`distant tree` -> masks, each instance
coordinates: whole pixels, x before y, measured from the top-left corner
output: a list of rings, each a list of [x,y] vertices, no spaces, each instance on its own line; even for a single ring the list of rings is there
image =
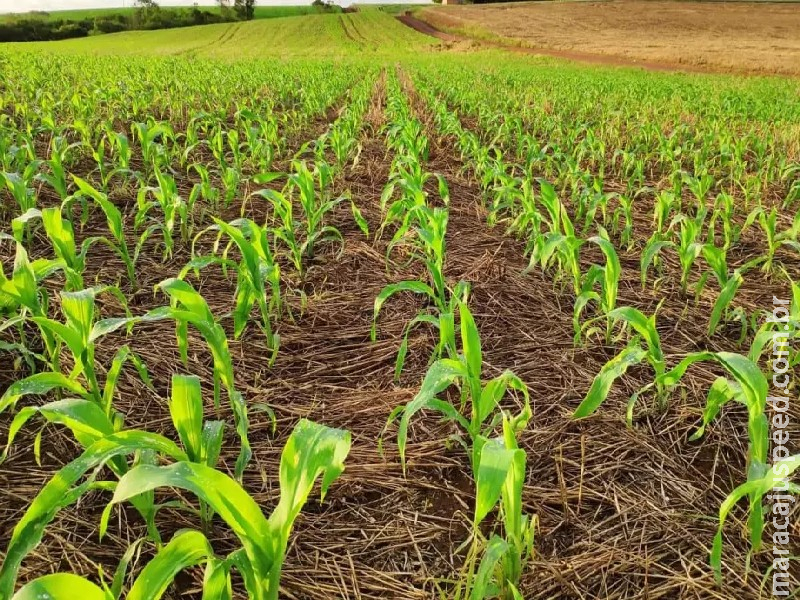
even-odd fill
[[[312,6],[319,10],[326,11],[330,11],[334,9],[335,5],[333,0],[313,0]]]
[[[219,7],[220,14],[225,21],[232,20],[232,13],[229,0],[216,0]]]
[[[255,0],[235,0],[234,7],[237,17],[241,20],[251,20],[254,18],[255,10]]]
[[[135,0],[134,4],[136,8],[132,18],[132,28],[137,29],[146,27],[153,19],[154,15],[158,12],[160,7],[155,0]]]

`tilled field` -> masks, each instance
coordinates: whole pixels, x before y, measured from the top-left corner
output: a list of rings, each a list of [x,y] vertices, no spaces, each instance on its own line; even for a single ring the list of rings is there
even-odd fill
[[[421,20],[447,32],[530,47],[564,58],[621,65],[636,65],[657,69],[671,68],[723,72],[800,75],[800,39],[798,35],[800,16],[793,3],[766,2],[680,2],[615,0],[599,2],[532,2],[462,6],[428,7],[416,14]]]

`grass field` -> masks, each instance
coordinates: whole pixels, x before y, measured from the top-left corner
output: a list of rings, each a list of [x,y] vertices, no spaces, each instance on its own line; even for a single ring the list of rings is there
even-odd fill
[[[764,600],[777,572],[790,590],[800,589],[800,561],[772,562],[776,551],[797,555],[800,503],[786,500],[800,457],[800,259],[800,80],[788,77],[685,73],[580,63],[424,35],[384,11],[366,8],[356,13],[296,16],[172,30],[130,32],[59,42],[0,45],[0,522],[0,600],[299,599],[658,599]]]
[[[366,10],[358,14],[314,15],[281,18],[274,20],[259,20],[182,28],[167,36],[161,31],[133,31],[94,37],[90,40],[80,39],[66,40],[54,45],[47,43],[29,43],[15,45],[20,49],[56,50],[63,53],[119,55],[140,54],[164,54],[189,55],[222,58],[239,58],[319,56],[322,48],[326,54],[354,56],[361,52],[388,54],[427,48],[436,44],[436,40],[420,34],[404,26],[391,16],[376,9]]]

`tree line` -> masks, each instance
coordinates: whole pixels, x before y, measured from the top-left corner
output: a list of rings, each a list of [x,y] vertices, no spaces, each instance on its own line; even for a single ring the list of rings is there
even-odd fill
[[[167,8],[159,6],[155,0],[137,0],[135,10],[116,13],[108,13],[77,19],[50,19],[48,13],[33,13],[0,21],[0,42],[51,41],[132,30],[151,30],[173,28],[241,20],[249,20],[254,18],[256,0],[234,0],[233,5],[227,0],[218,0],[219,11],[214,11],[200,8],[196,5],[188,8]]]

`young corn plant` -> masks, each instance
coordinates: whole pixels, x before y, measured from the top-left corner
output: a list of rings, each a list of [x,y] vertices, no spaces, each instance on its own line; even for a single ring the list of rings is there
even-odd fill
[[[423,204],[411,209],[404,225],[398,232],[388,249],[387,254],[402,244],[411,247],[411,260],[418,260],[424,263],[427,268],[430,284],[418,280],[397,282],[384,287],[375,299],[371,332],[371,340],[375,341],[377,333],[377,321],[383,305],[394,295],[401,292],[411,292],[428,297],[433,303],[437,313],[433,315],[426,311],[420,313],[406,325],[395,365],[395,377],[399,378],[404,365],[408,347],[408,339],[411,331],[418,324],[427,323],[439,330],[439,341],[434,351],[434,358],[439,358],[445,351],[452,359],[457,354],[454,325],[454,315],[458,302],[466,301],[469,289],[465,282],[460,282],[452,289],[448,286],[444,276],[445,244],[448,215],[447,210],[439,207],[431,209]],[[410,241],[404,240],[402,233],[405,229]],[[417,225],[412,235],[410,228],[415,221]]]
[[[751,536],[751,548],[754,553],[760,546],[763,529],[763,523],[754,525],[750,522],[754,520],[754,505],[757,511],[761,513],[763,498],[777,489],[790,492],[796,495],[800,495],[800,486],[787,480],[800,466],[800,453],[775,462],[762,476],[749,477],[746,482],[736,487],[726,498],[720,506],[718,518],[719,524],[712,545],[710,560],[717,583],[722,584],[722,552],[723,542],[722,535],[725,522],[731,511],[742,498],[750,498],[750,514],[748,522]],[[754,534],[758,536],[758,544],[752,544]]]
[[[768,213],[765,209],[759,207],[755,209],[748,218],[749,221],[753,214],[757,215],[758,222],[766,239],[767,246],[767,250],[762,270],[768,273],[772,273],[776,253],[780,247],[787,246],[800,253],[800,241],[797,240],[800,233],[800,212],[798,212],[791,227],[787,231],[779,232],[777,228],[777,222],[778,212],[777,207],[773,207]]]
[[[87,238],[78,249],[72,225],[69,220],[63,218],[60,206],[41,209],[32,208],[12,221],[12,227],[15,239],[21,243],[30,222],[37,220],[42,221],[46,235],[52,246],[57,259],[63,262],[68,289],[76,290],[83,289],[83,273],[85,269],[87,252],[94,243],[98,241],[97,237]]]
[[[322,426],[304,419],[298,423],[283,450],[280,466],[280,499],[271,517],[265,518],[257,504],[238,483],[214,467],[220,452],[222,424],[218,422],[203,422],[199,383],[194,377],[174,379],[170,410],[183,448],[159,435],[136,430],[122,430],[100,437],[85,449],[82,455],[60,470],[38,494],[13,531],[0,572],[0,597],[11,597],[21,562],[41,541],[45,528],[61,509],[75,503],[91,489],[113,489],[114,497],[103,514],[100,525],[101,537],[105,534],[113,506],[129,500],[136,505],[163,486],[188,490],[198,497],[207,516],[216,513],[238,536],[243,546],[224,559],[215,557],[205,535],[197,531],[180,532],[168,545],[158,548],[156,555],[135,581],[127,597],[145,600],[160,598],[180,570],[205,562],[207,566],[204,595],[215,598],[229,597],[231,571],[236,568],[241,574],[249,597],[264,600],[277,600],[281,569],[293,524],[320,475],[323,500],[331,483],[341,474],[350,446],[349,432]],[[96,591],[89,582],[67,574],[60,574],[54,579],[37,580],[22,590],[26,593],[50,593],[53,598],[72,598],[77,589]],[[150,461],[137,464],[121,473],[119,482],[97,482],[96,478],[102,465],[107,464],[114,470],[115,460],[134,453],[141,455],[156,453],[177,462],[161,467]],[[118,598],[121,581],[116,594],[100,596]]]
[[[723,249],[727,251],[733,243],[737,243],[740,237],[742,228],[734,222],[735,210],[735,200],[729,193],[721,192],[715,200],[714,207],[708,226],[708,240],[710,244],[715,245],[716,243],[718,224],[721,224],[722,232]]]
[[[22,173],[18,173],[4,172],[0,173],[0,177],[17,205],[20,213],[24,213],[36,206],[36,197],[33,185],[34,180],[39,169],[40,161],[31,161],[25,168]]]
[[[758,257],[739,267],[729,274],[725,248],[719,248],[707,243],[702,250],[702,254],[710,268],[710,272],[703,273],[697,287],[697,296],[701,293],[709,276],[714,276],[720,288],[720,292],[712,308],[707,335],[713,335],[722,321],[727,319],[729,314],[736,314],[738,309],[733,311],[728,310],[744,280],[743,277],[745,273],[765,260],[763,257]],[[742,324],[742,330],[739,343],[743,341],[747,334],[747,317],[739,311],[739,319]]]
[[[48,422],[66,426],[87,454],[96,443],[106,438],[119,434],[126,437],[136,435],[136,430],[123,430],[124,415],[120,413],[109,415],[94,401],[87,399],[90,395],[73,382],[70,386],[59,384],[54,374],[42,374],[23,383],[17,384],[15,392],[33,394],[42,394],[58,385],[87,398],[74,398],[50,402],[41,406],[28,406],[19,411],[12,422],[3,460],[18,431],[35,415],[40,415]],[[170,414],[188,460],[209,467],[216,465],[221,449],[224,421],[204,421],[199,379],[195,377],[175,375],[172,379],[171,394],[169,401]],[[155,524],[155,516],[160,507],[154,504],[153,492],[147,491],[132,498],[133,504],[146,520],[150,538],[160,545],[160,536]],[[135,464],[150,464],[149,452],[142,448],[141,457],[130,466],[121,454],[112,456],[106,461],[111,470],[118,478],[122,478]],[[113,391],[122,361],[117,358],[107,377],[106,392]],[[205,529],[209,528],[213,512],[207,505],[201,503],[199,514]]]
[[[247,406],[240,392],[236,390],[235,385],[232,360],[225,331],[214,316],[204,298],[188,282],[171,277],[155,286],[170,297],[170,306],[155,309],[146,314],[151,319],[170,319],[176,321],[176,335],[178,347],[184,366],[188,366],[188,329],[190,324],[197,329],[205,341],[213,360],[214,404],[218,411],[220,406],[221,387],[224,386],[233,411],[236,423],[236,430],[240,438],[241,448],[236,464],[235,476],[240,477],[252,455],[248,435],[249,424]]]
[[[95,356],[97,342],[103,337],[124,327],[130,328],[135,322],[151,318],[150,316],[132,317],[129,312],[124,318],[96,319],[96,297],[103,292],[111,293],[124,303],[124,297],[118,289],[110,286],[105,288],[91,288],[74,292],[62,292],[60,307],[64,318],[63,322],[39,315],[28,317],[54,344],[55,350],[51,357],[51,371],[36,374],[16,382],[9,387],[0,400],[0,412],[15,405],[22,396],[33,393],[41,393],[43,384],[49,386],[45,391],[56,388],[62,388],[92,400],[103,409],[104,414],[110,418],[113,414],[113,396],[120,370],[124,362],[130,361],[137,367],[145,382],[150,382],[143,362],[126,346],[122,346],[115,355],[106,376],[105,386],[101,386],[98,376],[98,363]],[[68,377],[61,374],[59,353],[62,346],[66,346],[72,355],[74,365]],[[86,382],[86,392],[79,382],[80,377]]]
[[[350,433],[302,419],[296,426],[283,449],[279,469],[280,497],[274,512],[267,519],[253,498],[234,479],[202,462],[192,461],[188,452],[162,436],[134,430],[120,432],[102,439],[88,448],[83,455],[59,471],[42,490],[17,525],[10,540],[5,561],[0,569],[0,596],[11,597],[21,561],[41,540],[45,528],[61,509],[74,503],[91,488],[114,488],[114,497],[104,513],[100,524],[101,536],[105,534],[112,507],[164,487],[178,488],[192,493],[233,530],[242,546],[224,558],[216,556],[205,534],[192,530],[180,531],[169,544],[160,548],[135,580],[127,596],[129,600],[156,600],[162,597],[179,571],[205,562],[204,598],[230,598],[232,570],[239,571],[249,598],[256,600],[277,600],[282,568],[293,524],[308,499],[317,479],[321,478],[321,495],[323,500],[330,486],[342,472],[350,447]],[[115,594],[75,575],[62,573],[35,580],[19,591],[28,594],[46,594],[55,600],[68,600],[77,590],[89,594],[87,598],[118,599],[121,583],[114,586]],[[161,467],[150,464],[137,465],[124,474],[116,485],[95,481],[97,468],[115,457],[143,451],[156,452],[177,462]],[[82,478],[93,469],[93,474],[81,483]]]
[[[66,266],[62,260],[38,259],[31,262],[23,245],[6,234],[0,233],[0,240],[12,241],[17,246],[11,277],[7,277],[2,267],[0,267],[0,315],[6,319],[2,329],[16,325],[21,342],[18,349],[27,352],[24,322],[29,316],[46,317],[48,313],[49,295],[42,282],[52,274],[60,270],[64,270]],[[45,351],[48,357],[54,357],[57,351],[56,339],[47,330],[41,330]]]
[[[83,179],[73,175],[73,179],[78,187],[78,191],[75,196],[87,197],[93,200],[101,209],[106,218],[106,222],[112,237],[101,236],[94,239],[105,244],[118,256],[125,266],[127,277],[134,291],[138,289],[135,267],[143,244],[149,235],[149,229],[139,238],[132,256],[126,241],[123,217],[118,208],[108,199],[107,195],[99,191]]]
[[[338,229],[324,224],[324,217],[347,197],[343,196],[331,198],[333,175],[331,167],[325,163],[316,163],[312,172],[303,161],[294,161],[292,165],[293,172],[289,174],[287,183],[282,192],[269,189],[254,192],[271,203],[274,217],[279,224],[271,230],[275,237],[283,242],[293,266],[300,276],[304,277],[308,261],[314,259],[316,248],[320,242],[338,241],[343,246],[343,239]],[[302,213],[302,220],[297,220],[293,200],[296,194]]]
[[[176,533],[170,542],[164,546],[152,560],[147,563],[133,582],[126,597],[132,600],[159,599],[166,593],[177,571],[206,563],[206,589],[210,598],[224,598],[228,590],[220,582],[215,570],[213,560],[204,560],[204,557],[213,556],[213,551],[205,536],[196,531],[184,530]],[[139,540],[130,546],[120,561],[110,585],[105,580],[102,569],[100,575],[102,579],[100,586],[79,575],[62,572],[41,576],[22,586],[13,597],[13,600],[33,600],[45,598],[49,600],[69,600],[78,597],[84,600],[121,600],[125,576],[130,562],[140,545]]]
[[[635,195],[621,195],[617,196],[618,205],[613,214],[612,219],[612,233],[619,236],[620,244],[630,250],[633,246],[634,241],[633,236],[634,217],[633,216],[633,204],[636,196],[643,191],[641,190]]]
[[[233,312],[234,326],[234,339],[239,338],[248,322],[252,308],[257,303],[260,311],[262,328],[271,352],[270,367],[274,362],[278,352],[280,337],[273,329],[272,320],[279,317],[281,310],[280,267],[275,261],[271,250],[266,227],[260,227],[250,219],[240,219],[227,223],[214,217],[215,224],[197,235],[194,240],[192,254],[195,255],[194,246],[200,236],[209,231],[219,231],[214,247],[214,256],[194,258],[185,269],[181,277],[190,269],[199,270],[200,266],[205,266],[216,263],[222,264],[224,270],[229,262],[227,255],[231,244],[236,244],[242,259],[237,266],[234,262],[237,272],[236,305]],[[230,240],[220,258],[216,256],[221,238],[224,233]]]
[[[545,207],[547,215],[543,220],[548,230],[544,233],[537,231],[533,232],[534,239],[528,244],[531,249],[530,263],[527,271],[532,270],[537,263],[545,270],[552,264],[556,264],[556,279],[569,278],[576,297],[582,293],[582,273],[580,265],[580,249],[584,241],[576,236],[574,226],[567,212],[566,208],[556,194],[553,186],[545,181],[540,181],[540,203]]]
[[[305,162],[295,161],[292,166],[293,172],[289,175],[288,184],[293,196],[295,191],[303,212],[304,228],[304,241],[301,249],[306,259],[310,260],[314,258],[316,245],[320,242],[331,241],[339,241],[343,246],[343,240],[340,232],[335,227],[324,225],[324,216],[346,198],[342,196],[332,199],[331,192],[333,180],[333,169],[324,162],[315,162],[313,171],[309,169]]]
[[[63,136],[56,136],[51,140],[50,149],[50,159],[43,163],[47,165],[49,172],[41,171],[36,177],[37,180],[46,183],[55,190],[62,202],[66,200],[68,196],[68,181],[65,166],[71,150],[81,145],[77,143],[70,144]]]
[[[673,248],[677,253],[681,267],[680,286],[683,293],[687,292],[689,275],[695,262],[702,253],[704,244],[699,241],[701,229],[701,223],[682,214],[674,218],[670,226],[670,231],[676,223],[680,225],[677,242],[663,239],[657,234],[650,238],[642,253],[641,261],[641,272],[642,286],[645,286],[650,265],[654,262],[662,250],[666,248]]]
[[[240,574],[249,597],[255,600],[277,600],[283,563],[293,524],[308,499],[317,479],[321,477],[321,496],[323,500],[331,484],[344,471],[344,462],[350,450],[350,433],[342,430],[330,428],[302,419],[295,427],[282,452],[279,470],[280,498],[272,514],[266,519],[257,503],[238,483],[222,472],[199,463],[182,461],[166,466],[141,465],[133,469],[122,478],[117,486],[110,507],[139,495],[164,487],[173,487],[191,492],[219,515],[238,537],[242,547],[223,560],[215,560],[217,570],[214,574],[225,588],[230,586],[231,571],[235,568]],[[105,532],[109,509],[101,525],[101,534]],[[216,558],[212,553],[207,559]]]
[[[774,479],[774,475],[768,464],[770,431],[766,409],[768,390],[767,379],[755,363],[742,355],[726,352],[705,352],[691,353],[672,369],[658,378],[667,389],[672,388],[678,384],[690,366],[701,361],[714,361],[724,368],[730,378],[721,377],[716,380],[709,390],[701,425],[690,439],[698,439],[703,436],[707,427],[716,417],[727,402],[734,401],[745,406],[748,413],[748,431],[747,482],[735,490],[726,500],[720,510],[720,524],[712,546],[711,563],[719,578],[722,543],[721,533],[726,515],[739,498],[747,496],[749,500],[748,528],[752,553],[760,549],[764,527],[764,518],[762,502],[764,483]]]
[[[191,228],[189,222],[189,212],[187,203],[179,194],[175,180],[156,166],[154,171],[159,186],[141,186],[137,195],[137,213],[135,217],[135,228],[138,229],[150,217],[152,223],[141,236],[150,236],[154,231],[161,231],[164,247],[163,259],[166,261],[172,254],[174,246],[174,232],[177,224],[182,238],[184,242],[188,241]],[[161,214],[156,217],[149,214],[153,208],[158,208]],[[148,201],[148,196],[153,199]]]
[[[630,307],[621,307],[609,312],[609,318],[616,322],[621,322],[633,329],[636,334],[625,349],[605,364],[594,379],[586,396],[573,414],[574,419],[584,418],[594,413],[607,398],[614,381],[624,374],[628,368],[644,361],[648,363],[656,374],[655,382],[633,394],[629,400],[626,413],[628,424],[632,423],[634,406],[640,394],[654,385],[656,389],[656,398],[662,405],[665,400],[666,388],[661,379],[667,367],[661,345],[660,336],[656,327],[656,313],[647,318],[640,310]]]
[[[761,326],[757,329],[748,354],[748,359],[758,364],[767,348],[778,347],[787,357],[790,367],[794,367],[800,364],[800,349],[788,342],[800,335],[800,283],[793,281],[789,275],[783,270],[784,276],[791,288],[791,299],[787,308],[787,313],[784,319],[780,321],[775,319],[771,313],[767,313],[767,316]]]
[[[668,232],[668,226],[671,221],[670,216],[673,212],[680,212],[680,198],[673,192],[669,190],[662,190],[656,194],[653,217],[653,224],[655,229],[655,233],[665,236]]]
[[[601,236],[594,236],[585,241],[598,245],[603,252],[606,262],[604,266],[593,265],[585,277],[581,294],[576,299],[574,309],[573,323],[575,334],[575,343],[579,344],[582,335],[590,336],[592,331],[586,329],[595,320],[591,320],[581,327],[580,317],[587,304],[593,301],[597,303],[602,314],[600,318],[604,316],[606,321],[605,334],[606,343],[610,343],[613,330],[614,322],[610,316],[616,307],[621,269],[620,262],[615,248],[605,236],[605,232],[601,229]],[[600,281],[600,294],[594,290],[596,281]]]
[[[131,129],[132,135],[135,140],[139,142],[141,154],[146,168],[151,169],[159,164],[164,162],[167,157],[167,151],[165,144],[175,141],[175,132],[169,123],[158,123],[151,119],[147,122],[137,122],[132,124]]]
[[[9,429],[8,441],[2,456],[3,461],[17,434],[34,416],[39,415],[48,423],[65,425],[85,451],[100,439],[123,431],[124,415],[118,412],[111,414],[104,407],[91,399],[91,394],[82,389],[80,385],[64,378],[58,374],[44,373],[13,384],[9,389],[12,395],[0,402],[0,406],[9,401],[14,403],[24,394],[42,394],[52,389],[61,388],[83,397],[53,401],[40,406],[26,406],[16,414]],[[173,423],[190,460],[212,467],[216,465],[221,449],[224,421],[203,421],[203,407],[199,379],[192,376],[173,375],[169,407]],[[107,376],[104,392],[104,400],[113,396],[123,362],[127,359],[132,360],[149,386],[149,378],[143,363],[124,346],[124,351],[117,354]],[[152,493],[146,493],[134,499],[135,506],[146,520],[150,537],[154,542],[160,542],[160,536],[154,522],[155,515],[159,507],[153,504]],[[117,477],[122,477],[131,468],[122,456],[110,459],[109,466]],[[204,528],[208,528],[214,513],[201,503],[200,515]],[[36,439],[43,433],[41,429]]]
[[[480,456],[481,438],[487,438],[502,420],[499,404],[509,389],[522,393],[524,404],[518,415],[510,419],[509,425],[515,434],[524,429],[531,415],[528,388],[513,372],[507,370],[499,376],[484,383],[482,379],[483,363],[479,334],[473,316],[464,302],[459,302],[461,351],[456,358],[442,358],[433,363],[425,375],[420,390],[411,402],[393,410],[387,422],[387,426],[399,418],[397,442],[404,473],[406,469],[405,454],[410,420],[421,410],[431,410],[441,413],[445,419],[455,421],[466,435],[467,440],[461,439],[470,456],[473,472],[477,472]],[[455,383],[461,388],[461,398],[458,406],[437,397]]]
[[[517,587],[526,563],[532,557],[537,519],[523,512],[522,491],[526,475],[526,453],[517,444],[515,425],[507,415],[503,414],[503,436],[492,439],[479,438],[478,465],[475,473],[476,491],[476,503],[473,521],[473,543],[465,564],[465,576],[456,586],[452,597],[458,599],[482,600],[486,598],[499,598],[503,600],[517,600],[522,598]],[[488,540],[484,539],[479,526],[499,502],[503,536],[494,534]],[[481,550],[483,554],[476,571],[475,565]]]

